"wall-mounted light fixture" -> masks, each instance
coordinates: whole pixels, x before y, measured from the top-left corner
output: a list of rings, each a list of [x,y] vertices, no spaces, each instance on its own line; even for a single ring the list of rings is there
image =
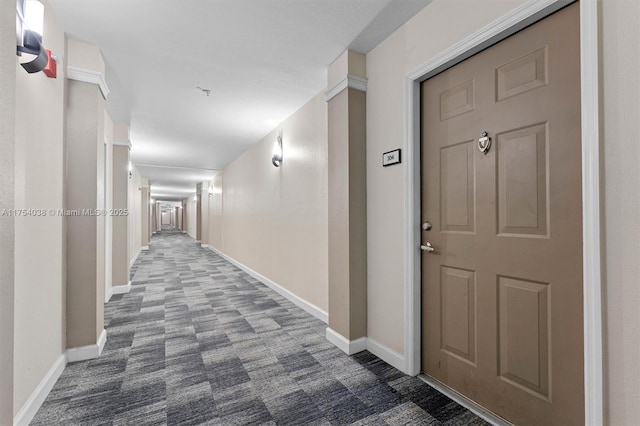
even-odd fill
[[[21,66],[29,73],[35,73],[44,70],[49,77],[55,78],[56,74],[55,57],[42,46],[43,31],[44,23],[44,6],[40,1],[34,0],[16,0],[17,26],[16,34],[17,40],[17,55],[28,54],[36,57],[32,61],[21,63]]]
[[[198,197],[197,199],[197,194],[195,194],[193,200],[194,202],[198,202],[197,201]]]
[[[132,165],[131,161],[129,161],[128,166],[128,173],[129,179],[132,179]]]
[[[278,136],[275,142],[274,142],[272,158],[272,163],[275,167],[279,167],[281,165],[283,157],[282,138],[281,136]]]
[[[208,189],[209,198],[212,198],[214,193],[213,185],[211,184]]]
[[[150,203],[153,204],[155,203],[155,200],[152,198],[150,198]]]

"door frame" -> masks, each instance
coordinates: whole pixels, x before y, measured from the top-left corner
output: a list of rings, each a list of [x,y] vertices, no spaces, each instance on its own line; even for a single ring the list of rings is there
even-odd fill
[[[104,264],[105,268],[104,277],[104,303],[108,302],[112,295],[113,278],[112,276],[113,258],[112,254],[113,238],[112,232],[113,226],[111,215],[105,215],[104,230]],[[112,184],[113,167],[112,154],[112,142],[105,136],[103,141],[104,143],[104,171],[103,176],[105,181],[103,186],[104,194],[104,210],[109,212],[112,208],[112,197],[113,193]]]
[[[404,214],[405,220],[404,239],[405,243],[404,304],[404,349],[405,373],[416,376],[421,371],[421,253],[419,249],[421,237],[420,226],[421,217],[420,202],[421,197],[420,168],[420,83],[488,47],[493,45],[535,22],[574,2],[576,0],[530,0],[443,51],[406,74],[404,84],[405,111],[404,148],[408,160],[404,172]],[[600,131],[599,90],[598,7],[597,0],[580,0],[581,113],[583,254],[584,371],[585,424],[603,424],[603,379],[601,258],[600,243]]]

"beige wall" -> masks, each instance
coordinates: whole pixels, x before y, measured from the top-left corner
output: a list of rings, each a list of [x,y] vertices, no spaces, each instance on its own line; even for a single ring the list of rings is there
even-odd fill
[[[209,244],[214,247],[221,249],[223,240],[222,231],[223,209],[223,198],[222,194],[223,180],[223,173],[219,172],[214,176],[212,182],[214,195],[210,198],[208,215],[209,219]]]
[[[194,201],[193,196],[191,196],[185,200],[183,214],[184,214],[185,228],[184,230],[193,238],[196,239],[197,217],[196,218],[197,203]]]
[[[219,232],[212,240],[212,244],[226,254],[273,281],[324,311],[328,311],[327,208],[327,106],[323,95],[317,95],[281,125],[223,170],[223,184],[222,246]],[[278,169],[271,164],[273,144],[280,132],[283,140],[283,162]],[[220,224],[220,198],[214,195],[215,205],[210,214],[213,229]]]
[[[64,260],[62,247],[63,237],[63,217],[48,213],[43,217],[17,217],[15,221],[15,315],[14,416],[18,412],[57,359],[65,350],[64,300],[65,288],[63,280]],[[14,70],[16,78],[15,134],[16,140],[15,173],[16,208],[56,210],[63,208],[64,114],[64,67],[58,67],[58,79],[47,78],[44,73],[28,74],[17,64]],[[64,62],[65,47],[64,32],[49,8],[45,8],[44,45],[59,55]]]
[[[99,50],[92,45],[70,38],[68,41],[68,49],[75,53],[68,60],[67,66],[88,70],[96,71],[100,73],[104,76],[105,72],[105,66],[103,58]]]
[[[155,201],[151,204],[151,230],[152,234],[157,232],[158,223],[157,216],[157,210],[158,212],[157,205],[157,200],[153,200]]]
[[[15,221],[15,333],[14,398],[13,415],[17,414],[41,380],[65,349],[65,291],[63,279],[64,265],[63,248],[63,217],[49,213],[43,217],[18,217]],[[15,159],[15,178],[16,208],[63,209],[64,113],[64,66],[60,64],[57,79],[49,79],[43,73],[29,74],[15,64],[16,84],[15,129],[16,144]],[[64,34],[50,8],[45,7],[44,45],[59,55],[64,63],[65,47]]]
[[[141,194],[141,177],[136,167],[133,167],[132,174],[132,178],[128,180],[128,202],[129,208],[128,227],[129,265],[137,255],[141,249],[142,225]]]
[[[403,147],[404,135],[404,77],[412,69],[524,2],[523,0],[497,0],[467,1],[435,0],[389,37],[372,50],[367,56],[368,87],[367,94],[367,160],[368,282],[368,335],[376,341],[402,354],[404,349],[404,190],[403,173],[407,163],[404,157],[402,165],[382,168],[381,163],[382,153]],[[459,13],[463,6],[464,13]]]
[[[210,224],[210,205],[212,201],[212,197],[209,193],[210,181],[206,181],[201,183],[201,192],[199,196],[199,204],[201,211],[201,218],[200,222],[201,226],[200,239],[201,237],[201,243],[206,245],[210,244],[210,230],[209,232]]]
[[[327,310],[327,114],[323,96],[316,97],[283,124],[284,162],[278,170],[270,164],[271,147],[277,133],[273,131],[213,179],[217,192],[208,208],[210,244],[322,309]],[[637,77],[640,73],[640,4],[635,0],[606,0],[602,1],[603,179],[605,311],[605,351],[607,419],[609,424],[633,424],[640,416],[640,404],[635,403],[640,390],[640,340],[639,285],[640,220],[638,124],[640,120],[640,91]],[[436,0],[367,55],[368,84],[367,105],[368,336],[398,352],[403,353],[404,314],[403,293],[404,270],[403,165],[381,168],[381,153],[402,147],[404,135],[403,76],[410,70],[521,3],[525,0],[486,0],[481,2]],[[10,372],[0,368],[0,425],[17,412],[54,361],[64,350],[64,345],[63,222],[60,217],[15,220],[15,319],[12,281],[13,223],[3,218],[0,222],[0,341],[11,342],[15,320],[15,349],[9,344],[0,345],[0,365],[10,365],[15,351],[15,366]],[[13,4],[3,1],[0,16],[0,145],[4,154],[12,153],[15,113],[15,187],[13,182],[13,166],[8,155],[0,156],[0,202],[11,207],[14,187],[17,207],[62,208],[63,87],[64,54],[58,68],[58,80],[48,79],[42,74],[29,75],[16,65],[13,37]],[[130,255],[137,253],[144,223],[148,224],[148,212],[140,205],[142,180],[136,171],[130,185],[131,208],[139,211],[131,220]],[[46,19],[45,46],[64,52],[62,30],[48,12]],[[195,237],[195,204],[190,197],[185,214],[186,230]],[[92,54],[79,56],[78,67],[105,66]],[[14,393],[6,384],[15,383]]]
[[[185,233],[187,232],[187,224],[188,226],[187,220],[188,222],[187,215],[187,209],[186,204],[187,206],[188,199],[183,199],[181,202],[181,207],[182,207],[181,211],[182,227],[182,232]]]
[[[16,145],[15,156],[2,156],[12,164],[2,165],[3,171],[12,171],[15,163],[15,180],[16,208],[45,209],[48,215],[42,217],[20,217],[15,220],[15,245],[11,249],[15,258],[15,312],[2,306],[2,312],[12,313],[14,318],[8,324],[13,326],[14,339],[7,339],[3,329],[2,339],[13,343],[1,345],[13,352],[15,364],[2,353],[2,391],[13,393],[1,396],[0,424],[10,424],[41,381],[67,348],[67,316],[65,220],[57,211],[67,207],[65,200],[65,131],[66,121],[65,70],[67,54],[64,33],[45,1],[45,23],[43,44],[58,55],[58,78],[49,80],[43,73],[27,74],[16,62],[14,36],[3,36],[3,40],[11,40],[12,54],[2,56],[11,60],[10,79],[4,80],[7,75],[3,69],[1,83],[15,79],[13,86],[1,88],[2,107],[13,101],[13,88],[15,87],[14,121],[7,125],[5,119],[9,117],[2,110],[2,141],[4,154],[12,152],[14,125]],[[93,196],[104,199],[103,169],[104,165],[104,138],[110,136],[110,129],[98,126],[94,135],[97,145],[94,150],[102,154],[93,157],[103,163],[93,166],[99,174]],[[2,285],[2,300],[13,301],[12,286]],[[97,328],[102,329],[102,303],[94,308]],[[13,22],[1,28],[14,29],[14,4],[3,14]],[[102,269],[97,272],[98,285],[94,293],[101,293],[106,272]],[[105,246],[103,224],[101,234],[96,234],[93,240]],[[4,202],[13,192],[3,191],[3,207],[11,207],[11,201]],[[11,267],[12,255],[3,256],[3,260]],[[104,110],[97,108],[95,113],[104,120]],[[103,201],[86,207],[103,208]],[[12,237],[11,232],[3,233],[3,241]],[[102,294],[95,294],[97,305],[102,298]],[[11,379],[13,386],[6,385],[5,377]],[[102,252],[102,259],[96,259],[96,263],[106,261]],[[13,371],[5,375],[6,366]],[[8,66],[8,62],[2,61],[1,66]],[[3,227],[9,222],[2,220]]]
[[[148,179],[140,177],[140,191],[139,198],[140,196],[141,226],[141,247],[148,247],[149,245],[151,233],[151,210],[152,206],[150,202],[149,187]]]
[[[69,80],[69,102],[67,114],[67,157],[66,204],[68,209],[95,209],[102,205],[103,177],[103,142],[101,137],[103,133],[103,106],[98,102],[99,88],[93,84]],[[99,326],[96,307],[99,294],[104,295],[104,236],[101,227],[103,220],[88,216],[67,217],[67,316],[68,346],[72,347],[88,345],[96,342],[98,336],[96,332]]]
[[[366,208],[366,154],[365,119],[366,93],[353,89],[346,89],[328,102],[328,267],[329,301],[329,327],[347,339],[353,340],[367,336],[367,323]],[[348,57],[348,52],[340,58]]]
[[[156,223],[156,232],[162,231],[161,230],[161,207],[160,209],[161,204],[157,202],[155,203]]]
[[[15,118],[16,66],[17,62],[15,36],[15,2],[0,2],[0,124],[0,150],[3,154],[0,158],[0,208],[14,208],[15,189],[14,185],[15,161],[14,155],[15,141]],[[14,218],[0,216],[0,342],[4,342],[0,346],[0,399],[0,424],[11,424],[13,420],[14,332]]]
[[[104,209],[105,180],[104,175],[105,164],[104,135],[105,130],[104,99],[98,85],[68,79],[67,85],[66,146],[66,204],[69,209]],[[103,215],[95,216],[82,216],[67,217],[67,347],[75,347],[95,344],[103,328],[105,257],[105,219]],[[74,55],[85,54],[86,50],[78,48],[79,43],[70,41],[67,47],[67,57],[74,59]]]
[[[113,154],[114,126],[110,117],[105,109],[104,114],[104,162],[103,177],[105,180],[104,190],[105,194],[105,202],[104,207],[107,211],[111,209],[113,205],[113,190],[114,186],[113,173]],[[114,219],[110,214],[104,217],[105,232],[104,236],[104,281],[105,301],[107,292],[115,285],[113,282],[113,258],[111,254],[113,247],[113,240],[118,236],[113,234],[113,227]]]
[[[638,254],[640,250],[640,197],[638,193],[640,151],[637,144],[640,118],[640,93],[638,82],[640,71],[640,4],[634,0],[603,0],[602,5],[602,56],[601,61],[603,100],[603,175],[604,226],[605,382],[605,395],[608,424],[623,425],[634,424],[640,416],[640,405],[636,403],[640,388],[640,315],[637,305],[640,295]],[[404,311],[403,276],[404,255],[403,166],[382,168],[379,161],[382,153],[403,146],[404,93],[403,80],[406,73],[489,22],[521,4],[521,0],[485,1],[481,2],[436,0],[369,53],[367,57],[368,87],[367,97],[368,269],[369,336],[399,353],[403,352]],[[463,6],[465,14],[458,13]]]
[[[332,88],[341,81],[348,75],[364,78],[366,77],[366,55],[351,50],[347,50],[336,59],[327,69],[327,87]]]
[[[112,267],[113,273],[112,277],[114,286],[120,286],[127,285],[129,281],[129,264],[130,260],[128,240],[130,234],[128,228],[128,217],[123,215],[105,216],[111,219],[113,232],[112,249]],[[112,192],[112,208],[115,212],[128,209],[128,190],[129,174],[128,170],[129,158],[129,145],[113,145],[112,152],[113,157]]]
[[[639,143],[640,125],[640,3],[636,0],[605,0],[602,4],[602,94],[604,147],[602,151],[604,171],[603,187],[604,215],[604,247],[605,263],[603,272],[605,279],[604,299],[605,305],[605,355],[606,411],[609,425],[625,425],[638,424],[640,417],[640,325],[640,261],[640,147]]]
[[[206,201],[203,189],[205,183],[198,183],[196,187],[196,201],[195,205],[196,209],[196,228],[195,237],[196,241],[202,241],[203,229],[206,219],[203,214],[204,210],[204,206],[206,206]]]

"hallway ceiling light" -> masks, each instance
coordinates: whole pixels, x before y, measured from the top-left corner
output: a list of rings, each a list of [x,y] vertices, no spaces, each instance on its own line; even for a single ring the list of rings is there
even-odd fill
[[[43,36],[44,20],[44,5],[40,1],[34,0],[27,0],[25,4],[25,23],[28,29],[37,34],[41,37]]]
[[[113,122],[130,124],[131,157],[140,176],[164,185],[196,184],[210,179],[211,175],[191,179],[195,173],[222,170],[327,87],[327,67],[347,48],[366,54],[433,0],[318,0],[288,1],[240,0],[232,1],[192,0],[186,8],[181,1],[154,2],[153,18],[149,13],[149,2],[125,0],[47,0],[47,13],[52,8],[62,28],[74,37],[100,47],[107,70],[105,77],[111,92],[105,106]],[[145,34],[153,34],[153,46],[161,46],[162,54],[148,48],[149,38],[140,36],[142,26]],[[265,22],[287,22],[276,31],[265,31]],[[190,194],[175,193],[171,199],[191,198]],[[287,145],[288,162],[295,152]],[[109,31],[104,22],[110,23],[117,31]],[[202,89],[211,90],[209,97]]]
[[[281,164],[283,158],[282,141],[282,137],[278,136],[275,142],[274,142],[272,158],[272,163],[275,167],[279,167]]]
[[[36,56],[31,62],[24,62],[20,64],[28,73],[35,73],[43,70],[49,63],[50,59],[50,55],[42,45],[43,30],[44,22],[44,6],[40,1],[34,0],[16,0],[17,24],[16,34],[17,38],[17,55],[21,57],[23,53]]]
[[[211,181],[218,171],[211,169],[198,169],[178,167],[153,166],[135,163],[135,168],[140,175],[152,181],[150,191],[151,195],[159,199],[162,194],[162,198],[176,201],[185,199],[186,198],[191,199],[194,193],[194,189],[198,183]],[[132,157],[132,162],[136,160]]]

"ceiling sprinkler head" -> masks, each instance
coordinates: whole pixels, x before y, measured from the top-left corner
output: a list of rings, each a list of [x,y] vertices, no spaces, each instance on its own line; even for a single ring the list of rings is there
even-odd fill
[[[197,86],[197,89],[201,90],[202,92],[206,94],[207,97],[210,96],[211,90],[209,89],[203,88],[199,86]]]

